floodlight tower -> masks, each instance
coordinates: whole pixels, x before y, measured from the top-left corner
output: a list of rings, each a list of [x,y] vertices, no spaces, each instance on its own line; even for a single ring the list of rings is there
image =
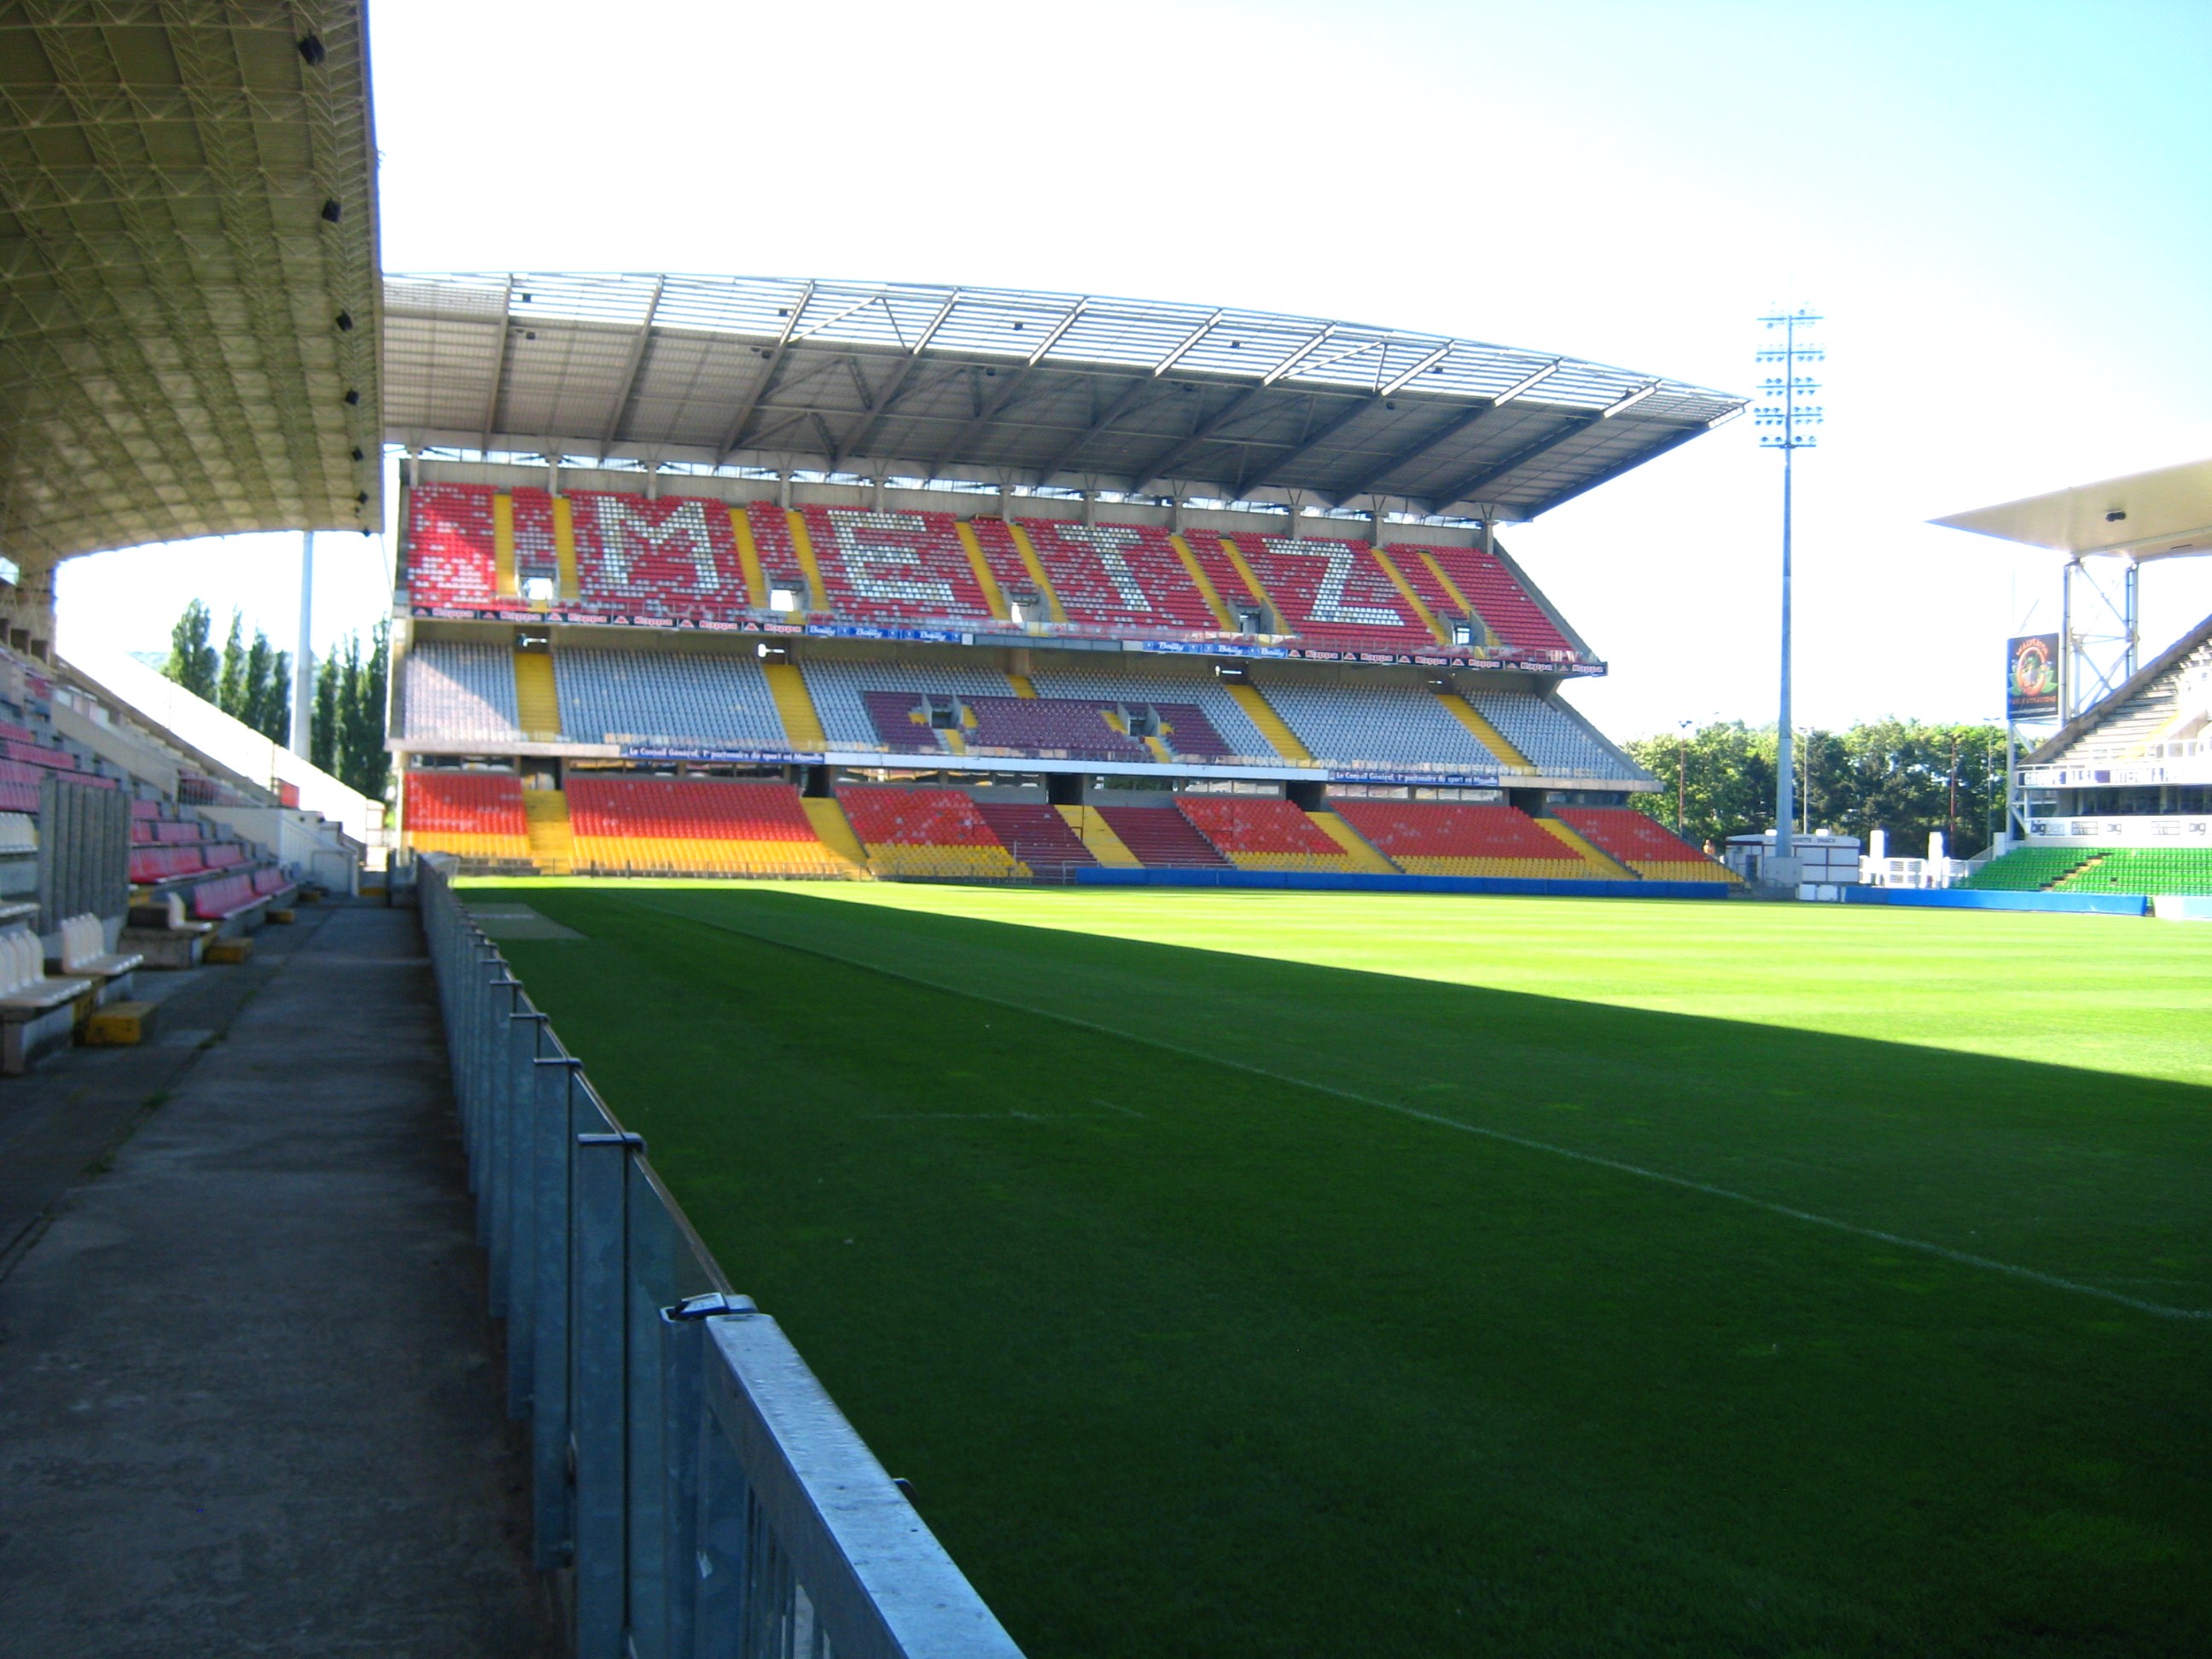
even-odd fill
[[[1761,381],[1761,394],[1773,401],[1755,407],[1755,423],[1769,429],[1761,433],[1761,447],[1779,449],[1784,454],[1780,685],[1778,738],[1775,860],[1786,860],[1794,857],[1792,820],[1795,815],[1794,732],[1792,714],[1792,553],[1794,453],[1818,446],[1811,428],[1821,423],[1823,410],[1802,400],[1820,390],[1818,383],[1799,373],[1800,366],[1824,361],[1824,350],[1804,337],[1824,319],[1802,308],[1793,313],[1765,315],[1759,319],[1770,335],[1779,330],[1782,343],[1759,349],[1757,362],[1780,368]]]

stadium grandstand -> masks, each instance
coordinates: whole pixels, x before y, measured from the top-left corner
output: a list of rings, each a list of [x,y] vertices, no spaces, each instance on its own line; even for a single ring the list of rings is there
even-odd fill
[[[2050,732],[2018,756],[2010,782],[2008,847],[1966,878],[1970,891],[2123,896],[2177,901],[2212,897],[2212,617],[2206,617],[2146,662],[2142,659],[2138,592],[2142,568],[2154,562],[2212,555],[2212,459],[2135,474],[1951,516],[1937,523],[2047,550],[2061,556],[2062,627],[2056,643],[2057,683]]]
[[[1606,665],[1501,544],[1498,525],[1529,519],[1735,416],[1741,400],[1671,380],[1533,351],[1321,319],[1091,296],[805,280],[524,274],[392,276],[386,292],[388,434],[403,447],[392,744],[404,763],[401,825],[410,843],[485,869],[1078,881],[1106,869],[1629,882],[1733,879],[1695,849],[1593,839],[1565,814],[1607,823],[1655,783],[1559,694]],[[1350,804],[1407,806],[1421,831],[1367,836]],[[644,783],[685,783],[682,810]]]

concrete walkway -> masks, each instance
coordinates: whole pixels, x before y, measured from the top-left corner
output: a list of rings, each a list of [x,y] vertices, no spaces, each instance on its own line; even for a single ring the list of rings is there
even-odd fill
[[[301,915],[300,936],[212,1043],[199,1049],[106,1169],[70,1193],[0,1282],[0,1655],[57,1659],[221,1655],[550,1656],[556,1648],[526,1556],[521,1468],[502,1411],[429,971],[414,913],[343,906]]]

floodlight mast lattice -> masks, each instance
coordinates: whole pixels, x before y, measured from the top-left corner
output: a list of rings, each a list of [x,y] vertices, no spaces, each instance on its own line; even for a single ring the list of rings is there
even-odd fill
[[[1792,564],[1794,455],[1798,449],[1817,447],[1817,437],[1808,429],[1821,423],[1824,411],[1801,400],[1820,390],[1819,383],[1798,373],[1801,365],[1824,362],[1824,349],[1801,338],[1824,319],[1801,307],[1793,313],[1765,315],[1759,319],[1770,334],[1779,329],[1783,343],[1758,350],[1756,362],[1779,366],[1780,372],[1762,380],[1760,392],[1773,401],[1755,406],[1754,421],[1761,428],[1760,447],[1781,451],[1784,456],[1780,666],[1774,860],[1787,860],[1795,857],[1792,825],[1795,811],[1794,732],[1792,710]]]

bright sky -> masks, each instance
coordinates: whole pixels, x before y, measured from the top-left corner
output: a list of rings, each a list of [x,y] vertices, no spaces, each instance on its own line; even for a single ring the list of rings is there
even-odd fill
[[[2203,325],[2212,247],[2212,165],[2200,105],[2212,71],[2212,6],[2181,3],[1649,4],[1648,0],[1435,3],[863,5],[774,9],[702,3],[477,5],[378,0],[374,61],[386,269],[623,269],[870,277],[1104,292],[1320,314],[1569,353],[1739,392],[1754,388],[1760,312],[1802,303],[1826,314],[1826,428],[1799,470],[1798,717],[1825,725],[1891,713],[1959,720],[1996,712],[2002,639],[2018,624],[2055,625],[2056,563],[1925,524],[1929,516],[2212,453],[2212,332]],[[1780,465],[1746,418],[1505,537],[1613,672],[1574,696],[1616,736],[1671,729],[1678,719],[1773,717]],[[118,553],[65,568],[62,635],[154,650],[194,592],[289,639],[296,611],[296,539],[240,538],[188,560]],[[318,637],[367,624],[389,600],[380,544],[333,535],[318,556]],[[2156,565],[2143,579],[2147,643],[2154,648],[2212,608],[2212,560]]]

